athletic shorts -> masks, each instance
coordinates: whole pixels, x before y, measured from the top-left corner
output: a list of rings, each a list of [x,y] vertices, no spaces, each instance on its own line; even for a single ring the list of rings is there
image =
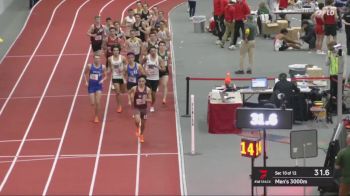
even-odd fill
[[[124,83],[123,79],[112,79],[112,83],[115,84],[123,84]]]
[[[159,76],[161,79],[161,77],[169,75],[169,71],[167,66],[166,69],[164,71],[160,70],[159,71]]]
[[[134,111],[134,115],[140,115],[140,118],[146,120],[147,118],[147,108],[143,109],[135,108]]]
[[[328,25],[330,24],[325,24],[324,27],[324,32],[326,36],[331,36],[329,35],[334,36],[336,36],[337,32],[336,33],[337,29],[337,25],[336,24]]]
[[[146,85],[153,91],[151,92],[156,92],[159,84],[159,80],[147,80]]]
[[[323,35],[324,33],[324,26],[322,25],[316,25],[315,27],[315,31],[316,35]]]
[[[132,87],[137,86],[137,83],[135,83],[127,82],[127,90],[130,90]]]
[[[282,45],[279,49],[279,51],[284,51],[288,49],[289,48],[286,42],[284,40],[282,44]]]
[[[102,43],[97,43],[93,42],[92,44],[91,42],[91,45],[93,52],[96,52],[102,49]]]
[[[89,85],[88,88],[88,93],[91,94],[96,93],[98,91],[102,91],[102,84],[96,84],[98,85],[94,84],[96,85]]]

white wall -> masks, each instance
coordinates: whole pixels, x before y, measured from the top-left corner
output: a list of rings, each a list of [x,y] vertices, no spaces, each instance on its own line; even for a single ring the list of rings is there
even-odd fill
[[[0,16],[6,8],[13,2],[16,0],[0,0]]]

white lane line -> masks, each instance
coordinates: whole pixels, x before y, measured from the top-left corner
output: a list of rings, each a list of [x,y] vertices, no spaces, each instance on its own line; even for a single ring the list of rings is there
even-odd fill
[[[153,5],[149,7],[149,10],[158,5],[162,3],[167,1],[168,0],[163,0],[159,2],[158,2]]]
[[[135,191],[135,196],[138,196],[139,194],[139,185],[140,169],[141,153],[141,145],[140,140],[138,137],[138,142],[137,157],[136,172],[136,176]]]
[[[64,44],[61,50],[60,55],[57,60],[54,66],[54,68],[50,76],[43,92],[34,112],[34,113],[26,130],[21,143],[17,151],[16,156],[13,160],[0,186],[0,192],[1,192],[5,185],[15,165],[19,155],[20,154],[28,135],[30,131],[37,114],[39,110],[45,95],[47,92],[48,88],[55,73],[62,56],[63,53],[67,45],[68,41],[69,40],[79,12],[80,10],[88,1],[85,1],[78,9],[76,13],[70,30],[68,34]],[[66,1],[62,1],[61,3],[65,2]]]
[[[75,95],[46,95],[48,96],[44,96],[44,98],[70,98],[75,96]],[[18,99],[38,99],[41,97],[39,96],[25,96],[21,97],[12,97],[11,99],[15,100]],[[79,97],[87,97],[90,95],[86,94],[81,94],[77,95]],[[107,96],[109,94],[105,93],[100,94],[103,96]],[[127,96],[127,94],[125,93],[123,94],[119,95],[121,96]],[[168,94],[173,94],[173,92],[168,92]],[[0,98],[0,100],[3,100],[7,98],[5,98]]]
[[[34,57],[56,57],[60,55],[58,54],[36,54],[38,55],[34,55]],[[10,55],[6,56],[6,58],[27,58],[31,56],[32,55]],[[61,55],[63,56],[84,56],[87,54],[79,53],[67,53],[65,54]],[[91,56],[93,55],[91,54],[90,54]]]
[[[90,196],[93,195],[94,187],[95,187],[96,177],[98,169],[99,162],[102,144],[105,130],[106,122],[108,111],[110,98],[112,81],[110,81],[108,91],[106,104],[104,114],[101,130],[97,152],[97,155],[95,161],[93,173],[92,178],[90,185],[89,194]],[[126,6],[122,12],[121,17],[121,22],[120,20],[121,24],[125,14],[125,13],[128,8],[135,3],[136,3],[136,0]],[[100,12],[100,16],[102,11],[102,9]]]
[[[17,80],[15,84],[5,102],[2,106],[0,110],[0,116],[1,116],[8,103],[15,91],[18,85],[25,73],[38,49],[41,45],[41,44],[49,29],[51,25],[53,19],[57,10],[65,1],[66,0],[63,0],[61,3],[56,6],[52,14],[48,24],[36,47],[32,54],[27,63],[24,67],[23,70]],[[0,193],[2,189],[2,188],[0,185]]]
[[[174,10],[179,6],[183,4],[184,3],[181,3],[173,8],[168,12],[169,30],[171,33],[171,38],[170,45],[171,49],[172,69],[172,78],[174,95],[175,105],[175,110],[176,116],[175,114],[176,124],[177,141],[178,155],[179,173],[180,179],[180,183],[181,195],[187,195],[187,190],[186,177],[184,163],[183,151],[182,134],[180,119],[179,108],[178,98],[177,94],[176,75],[176,69],[175,58],[173,42],[173,35],[171,22],[170,13]]]
[[[55,155],[22,155],[17,158],[21,158],[17,161],[17,163],[22,162],[30,162],[46,160],[51,160],[55,159]],[[96,158],[98,154],[71,154],[69,155],[60,155],[58,159],[75,159],[92,158]],[[154,156],[178,156],[178,153],[144,153],[139,155],[146,158],[150,158]],[[99,156],[104,158],[107,157],[133,157],[138,156],[138,154],[100,154]],[[12,158],[15,156],[0,156],[0,158]],[[12,161],[0,161],[0,164],[9,163]]]
[[[61,151],[66,133],[67,132],[70,121],[73,111],[76,101],[77,97],[84,73],[85,67],[87,63],[89,56],[89,55],[91,51],[91,47],[89,46],[88,52],[86,53],[86,57],[82,70],[78,84],[76,88],[75,95],[72,102],[70,109],[63,131],[61,138],[55,157],[54,161],[52,166],[47,180],[42,195],[46,195],[53,176],[57,163],[59,155]],[[74,25],[81,8],[87,3],[91,0],[87,0],[79,7],[74,18],[74,22],[70,30],[70,34],[73,31]],[[67,38],[66,41],[67,43],[69,38]]]
[[[0,61],[0,63],[1,65],[5,57],[7,57],[7,55],[14,45],[18,39],[21,34],[22,34],[28,23],[29,19],[32,15],[34,12],[34,11],[37,7],[42,1],[40,1],[34,5],[26,19],[26,20],[22,28],[17,36],[3,56]],[[48,25],[49,27],[49,24]]]
[[[56,141],[61,139],[59,138],[38,138],[34,139],[26,139],[25,142],[29,142],[42,141]],[[0,140],[0,143],[9,143],[16,142],[20,142],[23,140]]]

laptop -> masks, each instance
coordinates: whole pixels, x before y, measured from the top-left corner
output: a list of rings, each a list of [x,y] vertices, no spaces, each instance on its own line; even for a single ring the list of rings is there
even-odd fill
[[[256,89],[259,90],[259,89],[263,90],[268,88],[268,79],[265,77],[261,77],[257,78],[252,78],[251,81],[251,87],[252,89]]]

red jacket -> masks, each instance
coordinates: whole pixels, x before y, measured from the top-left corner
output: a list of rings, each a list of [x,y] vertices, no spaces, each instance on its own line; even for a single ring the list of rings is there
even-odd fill
[[[213,0],[214,14],[214,16],[222,16],[224,13],[224,9],[228,3],[228,0]]]
[[[243,2],[243,1],[239,3],[237,2],[235,5],[235,18],[233,19],[238,20],[245,20],[248,15],[250,15],[250,9],[246,2]]]
[[[224,15],[225,21],[230,22],[232,22],[234,20],[235,16],[235,6],[233,4],[229,4],[225,7],[224,11]]]

